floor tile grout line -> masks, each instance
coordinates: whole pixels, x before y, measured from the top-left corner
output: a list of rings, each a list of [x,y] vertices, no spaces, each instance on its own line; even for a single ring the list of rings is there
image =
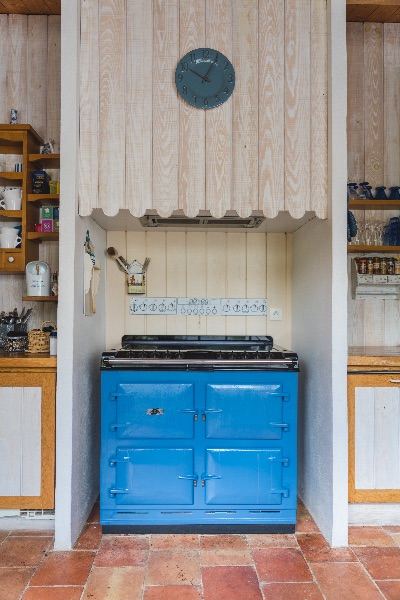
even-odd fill
[[[299,548],[300,552],[304,559],[308,567],[313,579],[313,581],[320,592],[323,599],[324,600],[326,600],[326,597],[322,591],[322,590],[314,572],[311,566],[311,564],[306,557],[304,552],[301,546],[298,542],[297,535],[298,534],[295,534],[297,542],[299,546]],[[325,540],[325,538],[321,532],[320,532],[322,536]]]
[[[22,600],[23,596],[30,586],[30,582],[31,582],[39,567],[49,553],[50,551],[49,549],[52,543],[54,544],[54,535],[51,540],[46,550],[44,551],[41,559],[33,570],[33,573],[19,598],[19,600]]]

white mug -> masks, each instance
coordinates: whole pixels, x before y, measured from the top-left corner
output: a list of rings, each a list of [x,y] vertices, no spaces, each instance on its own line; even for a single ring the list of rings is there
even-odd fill
[[[9,189],[5,189],[3,192],[3,199],[6,200],[9,198],[19,198],[22,196],[22,192],[21,188],[13,188]]]
[[[12,235],[16,233],[18,234],[19,233],[17,229],[14,227],[7,226],[3,226],[1,227],[0,228],[0,234],[5,234]]]
[[[17,233],[13,235],[12,235],[5,233],[0,233],[0,247],[3,248],[16,248],[17,245],[21,242],[21,238]]]
[[[20,197],[7,197],[0,200],[0,207],[5,209],[6,210],[21,210],[22,202],[22,198]]]

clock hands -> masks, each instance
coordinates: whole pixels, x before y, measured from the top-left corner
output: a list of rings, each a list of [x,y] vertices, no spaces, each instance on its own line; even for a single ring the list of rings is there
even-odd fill
[[[211,81],[207,78],[207,74],[204,76],[190,68],[189,69],[190,71],[200,77],[203,81],[206,80],[207,82]]]
[[[214,60],[210,65],[203,79],[202,83],[204,83],[205,80],[210,81],[207,79],[210,72],[212,68],[216,63],[218,59],[219,54],[217,51],[217,53]]]

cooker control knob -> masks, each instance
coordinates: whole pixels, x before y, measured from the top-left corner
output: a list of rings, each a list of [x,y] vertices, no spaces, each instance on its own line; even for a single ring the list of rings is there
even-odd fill
[[[13,263],[15,260],[16,259],[12,256],[9,256],[8,258],[8,262]]]

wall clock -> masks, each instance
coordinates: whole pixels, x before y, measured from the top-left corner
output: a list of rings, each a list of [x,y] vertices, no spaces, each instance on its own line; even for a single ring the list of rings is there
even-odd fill
[[[221,105],[229,99],[234,89],[235,83],[235,73],[232,65],[228,58],[218,51],[210,48],[197,48],[187,53],[178,63],[175,74],[175,81],[178,92],[184,100],[196,108],[207,109],[214,108]]]

